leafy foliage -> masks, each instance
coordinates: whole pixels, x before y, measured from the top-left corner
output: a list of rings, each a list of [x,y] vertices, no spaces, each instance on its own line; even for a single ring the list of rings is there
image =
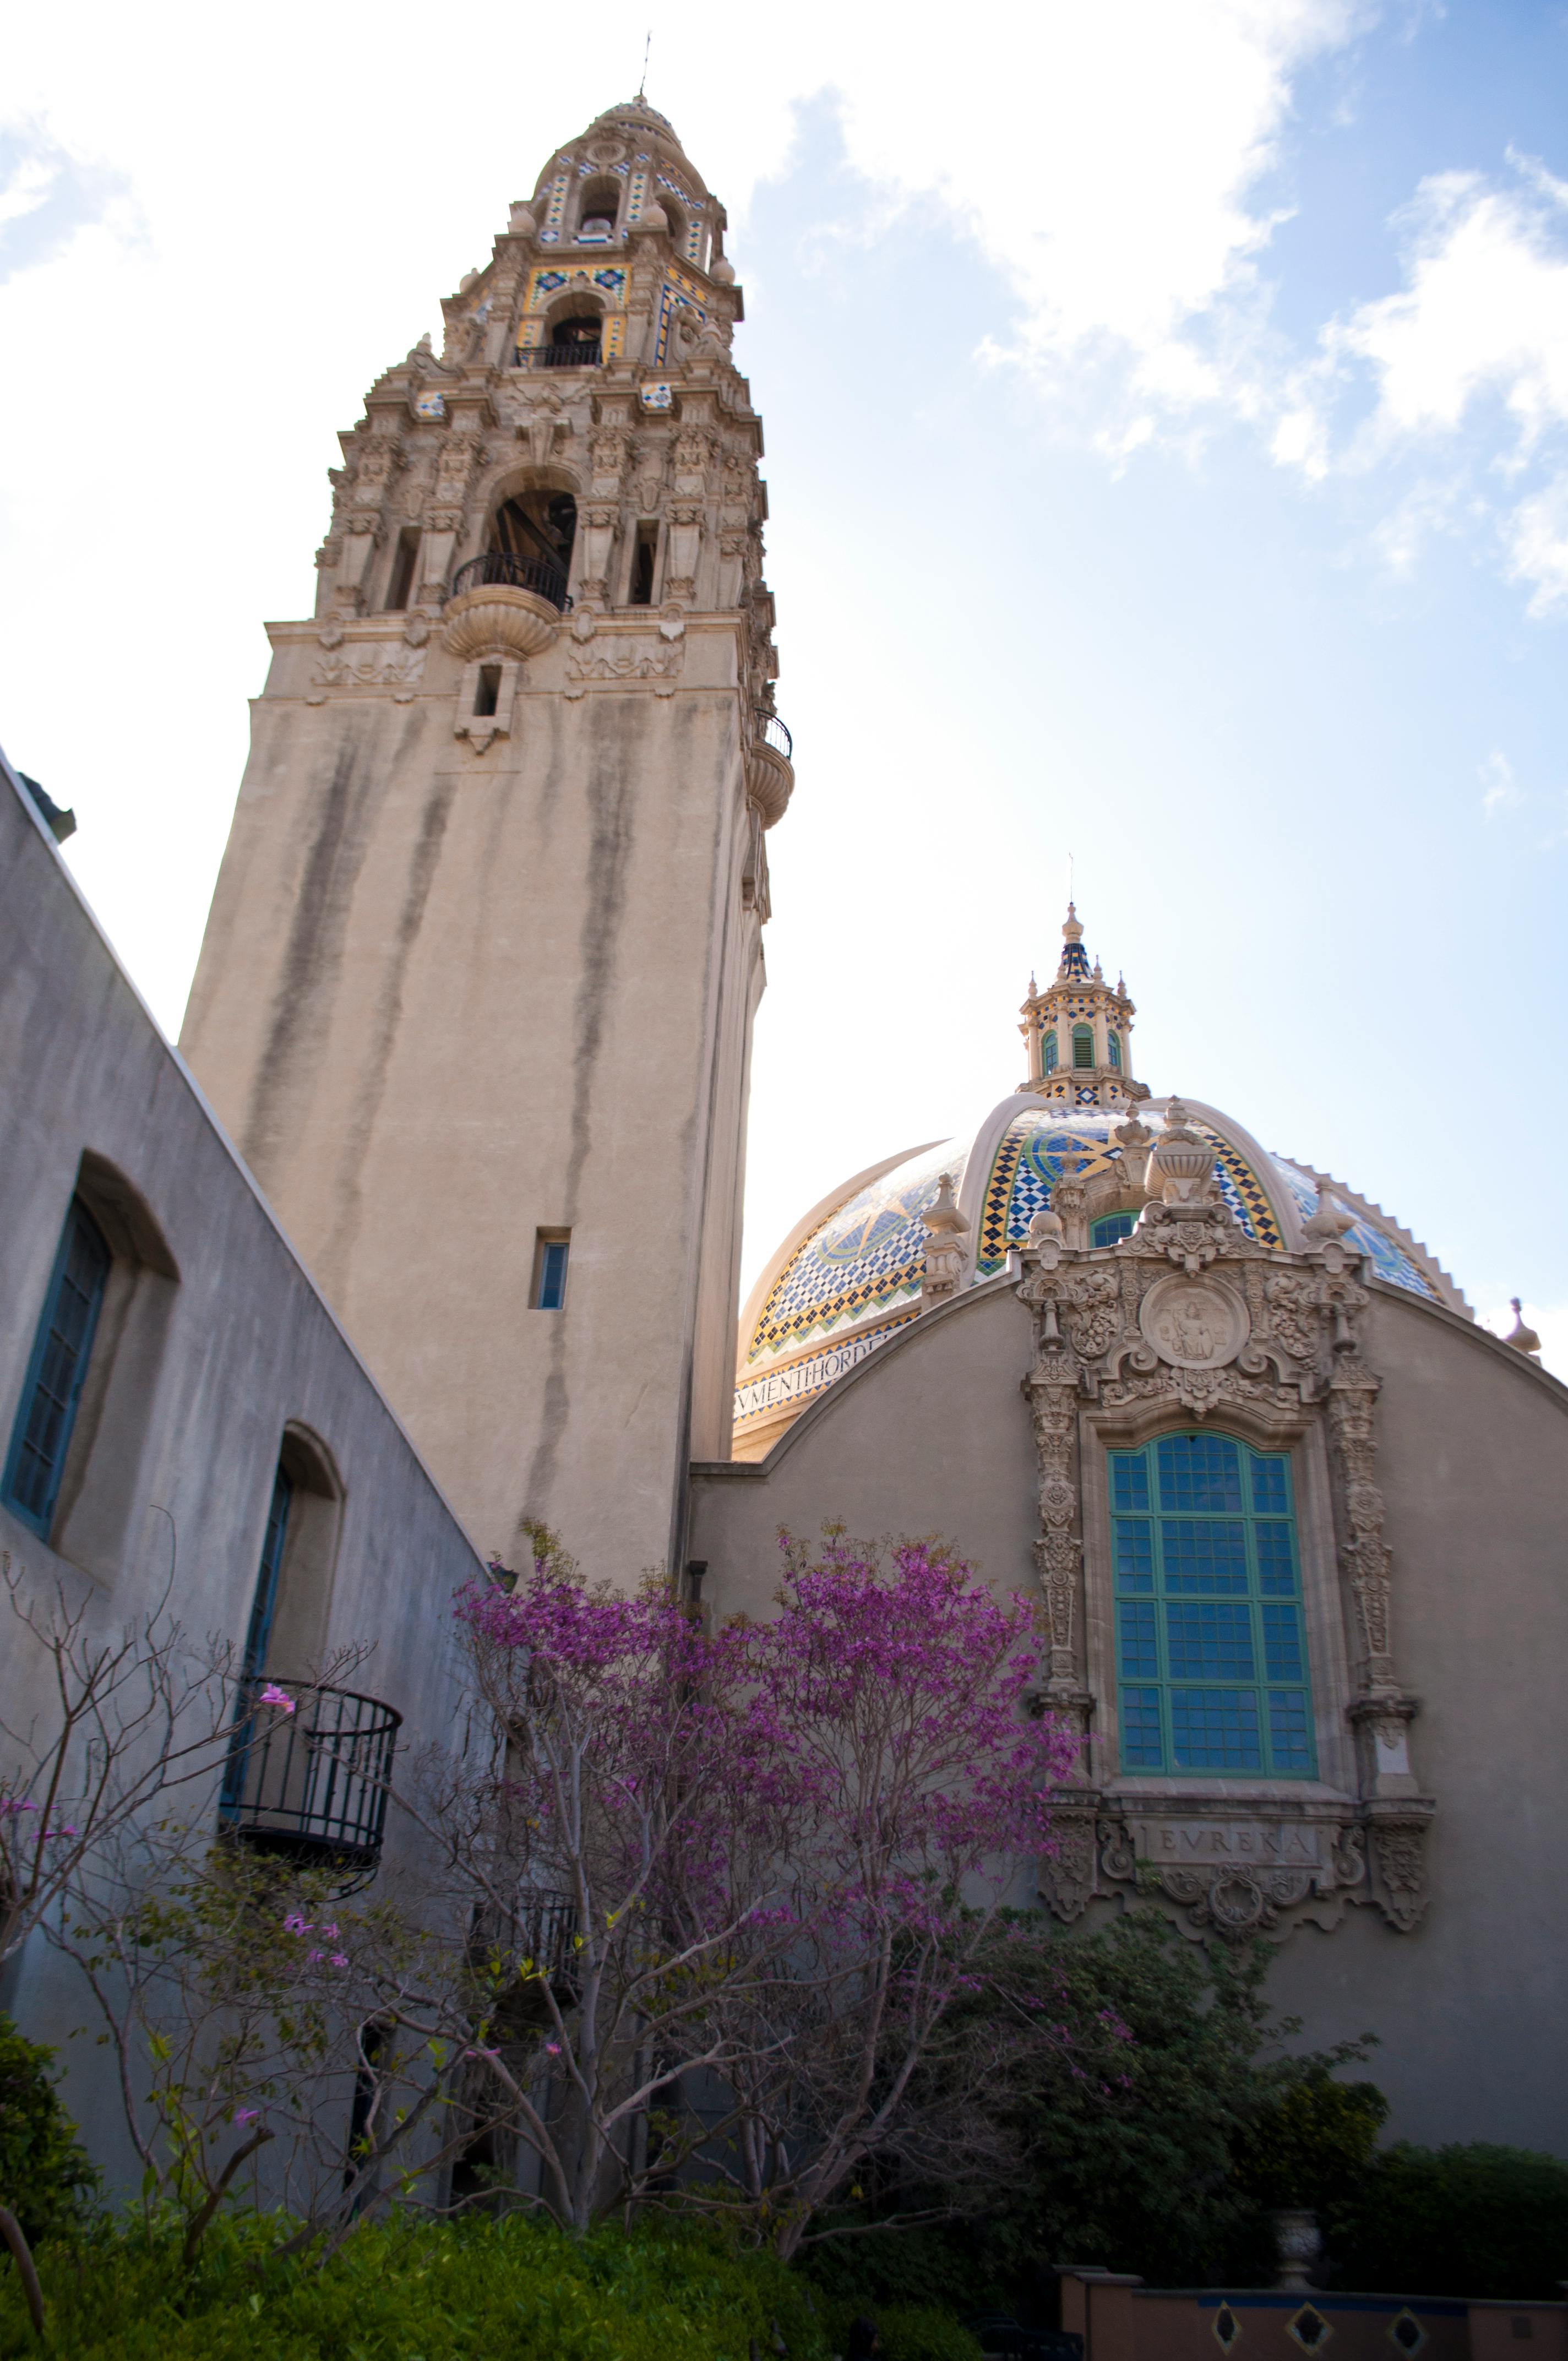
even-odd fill
[[[0,2202],[15,2213],[29,2243],[71,2226],[79,2217],[98,2179],[59,2100],[49,2070],[55,2052],[21,2037],[8,2018],[0,2015]]]
[[[1328,2213],[1328,2236],[1338,2284],[1361,2290],[1556,2301],[1568,2268],[1568,2162],[1548,2155],[1486,2144],[1446,2146],[1434,2151],[1399,2143],[1378,2155],[1352,2196]]]
[[[418,2228],[402,2217],[362,2227],[322,2266],[280,2254],[295,2225],[280,2217],[223,2217],[209,2235],[192,2273],[179,2268],[183,2224],[175,2218],[100,2235],[77,2254],[47,2245],[38,2257],[50,2318],[49,2348],[76,2361],[740,2361],[784,2345],[792,2361],[825,2361],[827,2348],[807,2286],[767,2254],[734,2252],[713,2232],[602,2229],[579,2241],[536,2218],[516,2215]],[[0,2269],[0,2357],[37,2352],[13,2273]]]

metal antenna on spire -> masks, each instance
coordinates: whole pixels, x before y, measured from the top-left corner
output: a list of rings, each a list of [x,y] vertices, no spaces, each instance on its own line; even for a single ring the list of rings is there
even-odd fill
[[[1070,850],[1068,854],[1069,865],[1069,904],[1074,902],[1074,857]]]
[[[646,36],[643,66],[636,98],[641,102],[644,97],[647,71],[651,48],[652,33],[650,28]]]

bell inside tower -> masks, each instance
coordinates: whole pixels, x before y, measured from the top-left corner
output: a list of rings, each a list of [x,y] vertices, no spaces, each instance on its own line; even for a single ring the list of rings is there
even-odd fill
[[[524,490],[508,499],[497,511],[490,534],[490,550],[513,560],[521,566],[542,566],[559,578],[558,590],[563,598],[569,577],[576,527],[576,503],[571,493],[541,488]],[[546,595],[555,596],[555,586],[546,586]]]

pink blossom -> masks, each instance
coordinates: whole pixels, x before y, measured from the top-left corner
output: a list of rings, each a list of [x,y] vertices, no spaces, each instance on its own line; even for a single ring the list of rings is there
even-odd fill
[[[260,1693],[259,1702],[291,1714],[296,1710],[296,1701],[284,1690],[275,1683],[269,1683]]]
[[[258,2119],[261,2110],[255,2108],[236,2110],[232,2120],[237,2125],[244,2125]]]
[[[561,2045],[554,2042],[547,2042],[544,2046],[546,2053],[554,2058],[562,2055]]]
[[[285,1931],[302,1937],[313,1930],[312,1922],[305,1921],[302,1913],[295,1911],[286,1916],[283,1924]]]
[[[330,1960],[330,1964],[336,1968],[343,1969],[350,1965],[347,1956],[340,1952],[332,1954]]]

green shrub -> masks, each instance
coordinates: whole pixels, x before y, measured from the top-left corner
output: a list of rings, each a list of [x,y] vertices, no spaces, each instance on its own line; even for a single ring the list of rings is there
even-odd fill
[[[893,2304],[877,2312],[883,2361],[982,2361],[981,2344],[951,2313],[929,2306]]]
[[[1429,2150],[1400,2143],[1378,2155],[1354,2199],[1328,2216],[1328,2240],[1337,2284],[1360,2290],[1538,2300],[1556,2300],[1568,2271],[1568,2162],[1544,2154],[1483,2143]]]
[[[0,2202],[15,2212],[30,2243],[67,2228],[79,2218],[85,2198],[96,2184],[96,2173],[76,2139],[75,2127],[60,2105],[49,2070],[55,2052],[23,2039],[8,2018],[0,2015]]]
[[[364,2225],[325,2266],[273,2257],[290,2225],[274,2217],[227,2216],[214,2224],[189,2277],[178,2269],[181,2226],[175,2222],[92,2233],[73,2246],[49,2242],[38,2257],[49,2318],[49,2349],[74,2361],[749,2361],[753,2349],[772,2361],[781,2340],[792,2361],[824,2361],[827,2348],[805,2284],[770,2256],[740,2252],[702,2230],[602,2229],[581,2242],[531,2216],[516,2215],[428,2226],[401,2218]],[[14,2272],[0,2273],[0,2354],[7,2360],[35,2352]]]

